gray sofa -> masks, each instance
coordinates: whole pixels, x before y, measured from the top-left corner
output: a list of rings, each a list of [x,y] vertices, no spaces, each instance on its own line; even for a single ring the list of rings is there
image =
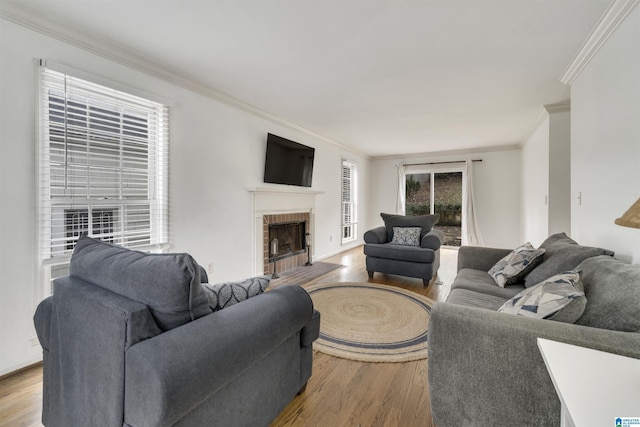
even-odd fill
[[[447,301],[435,304],[432,310],[429,328],[429,350],[428,361],[431,408],[434,422],[440,427],[487,426],[558,426],[560,422],[560,403],[537,345],[538,337],[596,349],[640,359],[640,265],[629,265],[613,258],[610,251],[578,245],[563,233],[551,237],[541,246],[546,246],[545,260],[528,274],[522,282],[503,288],[499,287],[487,271],[511,250],[471,247],[460,247],[458,258],[458,273]],[[496,311],[503,303],[524,289],[555,274],[574,268],[581,271],[587,302],[582,315],[574,324],[502,313]]]
[[[54,280],[54,294],[39,305],[34,317],[37,334],[43,348],[43,425],[50,426],[267,426],[306,384],[312,370],[312,343],[319,334],[319,314],[314,311],[310,297],[302,288],[295,286],[281,287],[212,313],[200,284],[200,268],[189,254],[146,254],[117,247],[88,238],[81,238],[71,259],[69,276]]]
[[[438,219],[438,215],[426,215],[412,216],[396,215],[381,213],[385,225],[367,231],[364,235],[364,252],[366,256],[366,269],[370,278],[377,272],[413,277],[422,279],[425,286],[429,284],[430,280],[436,276],[440,263],[440,253],[439,249],[444,239],[444,233],[433,228]],[[405,228],[420,228],[419,235],[415,245],[399,244],[394,244],[394,227]]]

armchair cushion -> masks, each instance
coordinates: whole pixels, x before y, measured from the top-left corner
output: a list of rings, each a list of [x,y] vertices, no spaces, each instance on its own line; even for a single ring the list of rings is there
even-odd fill
[[[408,262],[427,263],[433,263],[435,258],[435,254],[433,250],[418,247],[397,245],[392,244],[368,244],[364,246],[364,254],[371,257],[395,260],[400,260]]]
[[[69,275],[111,291],[148,306],[158,326],[164,331],[171,329],[211,313],[207,300],[200,283],[200,267],[189,254],[149,254],[112,245],[83,235],[75,247],[70,263]]]
[[[381,213],[381,216],[385,224],[387,235],[387,243],[393,240],[393,227],[418,227],[422,228],[420,238],[423,238],[433,227],[437,222],[439,218],[439,215],[418,215],[414,216],[410,215],[396,215]]]

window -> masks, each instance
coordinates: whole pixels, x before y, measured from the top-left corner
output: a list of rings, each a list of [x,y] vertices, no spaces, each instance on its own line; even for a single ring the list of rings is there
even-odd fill
[[[415,171],[415,173],[405,173],[405,214],[410,215],[436,214],[440,217],[435,227],[440,230],[446,235],[443,244],[451,246],[460,246],[461,242],[463,190],[463,171],[447,169],[440,171],[427,170]]]
[[[348,161],[344,160],[342,163],[342,244],[346,243],[356,239],[357,231],[357,172],[356,165]]]
[[[151,250],[168,242],[168,107],[164,105],[68,75],[41,65],[40,69],[39,160],[39,227],[41,260],[44,268],[45,282],[67,271],[66,265],[79,237],[84,234],[123,246]]]

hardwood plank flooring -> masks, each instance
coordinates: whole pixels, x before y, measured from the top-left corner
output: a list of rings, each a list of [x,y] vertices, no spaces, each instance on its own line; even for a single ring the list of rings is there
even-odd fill
[[[428,389],[426,360],[401,363],[368,363],[352,361],[314,352],[313,374],[304,393],[294,399],[271,425],[271,427],[290,426],[300,427],[327,426],[379,426],[428,427],[432,426]],[[337,269],[303,285],[338,282],[367,282],[384,284],[409,289],[437,301],[446,299],[456,272],[457,249],[442,248],[439,275],[428,287],[424,287],[421,280],[377,273],[370,280],[364,267],[365,263],[362,247],[358,247],[329,258],[322,261],[343,264],[344,268]],[[42,366],[39,364],[0,379],[0,426],[24,427],[41,426],[42,384]]]

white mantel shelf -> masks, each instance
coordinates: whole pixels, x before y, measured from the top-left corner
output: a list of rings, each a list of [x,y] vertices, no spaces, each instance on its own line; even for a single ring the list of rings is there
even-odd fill
[[[254,187],[248,188],[248,191],[252,193],[284,193],[291,194],[314,195],[319,195],[324,194],[324,192],[310,189],[303,187]]]

